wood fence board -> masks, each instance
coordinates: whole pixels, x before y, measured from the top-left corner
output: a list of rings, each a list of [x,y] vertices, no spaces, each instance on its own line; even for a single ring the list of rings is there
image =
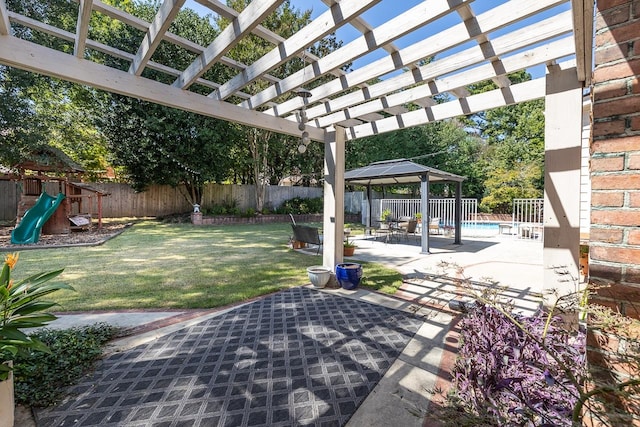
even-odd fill
[[[179,213],[184,213],[192,211],[192,206],[188,203],[180,189],[167,186],[153,185],[143,192],[136,192],[128,184],[112,183],[91,183],[92,187],[99,191],[110,194],[102,198],[103,217],[107,218],[130,217],[163,216]],[[210,208],[215,205],[223,204],[228,200],[234,200],[239,209],[244,210],[255,207],[255,186],[248,185],[206,184],[203,194],[203,208]],[[307,198],[323,197],[323,189],[316,187],[302,187],[266,186],[265,206],[272,207],[278,207],[285,201],[294,197]],[[15,182],[7,181],[0,181],[0,221],[11,221],[16,219],[18,201],[20,194]],[[92,205],[96,205],[96,201],[92,201]]]

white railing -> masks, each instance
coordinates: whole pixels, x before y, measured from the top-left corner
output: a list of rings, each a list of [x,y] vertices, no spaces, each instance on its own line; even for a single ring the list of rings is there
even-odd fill
[[[513,209],[512,220],[513,224],[530,223],[543,224],[543,211],[544,199],[513,199]]]
[[[421,199],[373,199],[371,207],[372,225],[375,225],[375,221],[379,220],[383,211],[389,209],[392,213],[392,217],[396,218],[407,217],[414,217],[416,213],[421,212]],[[429,198],[429,216],[433,218],[439,217],[443,226],[454,226],[455,222],[455,199],[451,198]],[[462,216],[461,220],[463,224],[471,224],[475,225],[477,221],[477,208],[478,204],[477,199],[463,198],[461,200]],[[366,223],[366,216],[367,212],[365,199],[363,202],[363,223]]]

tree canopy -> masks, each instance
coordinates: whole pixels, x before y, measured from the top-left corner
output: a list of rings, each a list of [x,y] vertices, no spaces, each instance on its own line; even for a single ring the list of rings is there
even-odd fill
[[[292,175],[300,176],[304,185],[322,183],[324,145],[312,142],[303,155],[297,151],[300,139],[218,120],[6,67],[0,65],[0,163],[14,165],[41,143],[59,148],[97,177],[110,165],[120,171],[119,176],[140,190],[152,184],[187,185],[186,197],[193,203],[200,203],[202,184],[209,182],[256,184],[259,190]],[[496,109],[473,115],[347,142],[346,169],[356,168],[375,161],[403,158],[467,177],[463,187],[464,196],[482,199],[481,208],[498,212],[509,211],[513,197],[540,197],[543,189],[544,151],[544,102],[540,100]],[[6,0],[12,10],[74,33],[78,3],[59,0],[44,3],[36,0]],[[200,16],[193,10],[182,8],[169,31],[203,46],[209,45],[230,22],[219,16]],[[104,15],[93,13],[89,29],[89,38],[134,53],[145,33]],[[286,1],[261,24],[285,39],[311,21],[311,11],[300,11]],[[226,55],[240,63],[250,64],[275,46],[258,37],[249,35]],[[157,63],[183,70],[196,58],[196,54],[162,41],[151,59]],[[160,4],[152,0],[104,0],[150,23]],[[73,43],[16,24],[11,27],[23,37],[64,52],[73,51]],[[307,48],[307,54],[322,57],[339,48],[343,43],[332,34]],[[225,81],[239,71],[217,62],[202,76],[212,81]],[[93,59],[127,71],[130,62],[89,48],[85,53]],[[281,78],[308,65],[302,56],[286,62],[270,73]],[[170,82],[176,77],[146,66],[143,77]],[[467,87],[473,94],[497,88],[493,82],[487,81]],[[267,86],[259,79],[248,84],[243,90],[254,95]],[[227,5],[241,11],[251,0],[228,0]],[[514,84],[531,78],[525,71],[508,76]],[[204,94],[212,90],[194,83],[189,90]],[[309,89],[321,84],[332,77],[322,77],[307,83]],[[448,194],[447,186],[432,186],[436,194]],[[258,190],[256,204],[262,210],[264,198]],[[446,98],[446,93],[433,97],[438,103]],[[410,103],[409,109],[422,108]]]

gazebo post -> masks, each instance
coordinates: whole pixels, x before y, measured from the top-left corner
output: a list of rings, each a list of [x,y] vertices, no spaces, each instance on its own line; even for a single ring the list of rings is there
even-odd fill
[[[455,231],[454,244],[461,244],[461,231],[462,209],[461,202],[462,186],[462,182],[457,180],[456,185],[455,210],[454,214],[455,218]]]
[[[371,225],[372,221],[371,220],[372,211],[371,196],[371,184],[367,185],[367,198],[368,212],[366,224],[366,229],[370,236],[372,230]]]
[[[428,225],[430,220],[429,216],[429,174],[427,173],[420,177],[421,179],[421,211],[422,215],[421,236],[421,245],[422,243],[421,252],[423,254],[430,254],[429,235],[429,229]]]

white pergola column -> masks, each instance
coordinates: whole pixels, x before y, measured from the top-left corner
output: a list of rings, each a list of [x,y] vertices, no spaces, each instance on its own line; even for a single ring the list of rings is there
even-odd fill
[[[323,232],[323,265],[335,271],[335,266],[343,261],[344,215],[344,192],[345,185],[344,181],[345,165],[345,129],[336,126],[335,131],[325,131],[324,183],[324,209]]]
[[[556,290],[561,295],[577,291],[579,287],[580,192],[581,143],[582,121],[582,83],[578,81],[576,68],[562,69],[558,66],[551,66],[546,78],[545,119],[545,173],[544,196],[544,235],[543,258],[544,276],[543,291]],[[548,297],[547,301],[553,301],[553,297]]]

